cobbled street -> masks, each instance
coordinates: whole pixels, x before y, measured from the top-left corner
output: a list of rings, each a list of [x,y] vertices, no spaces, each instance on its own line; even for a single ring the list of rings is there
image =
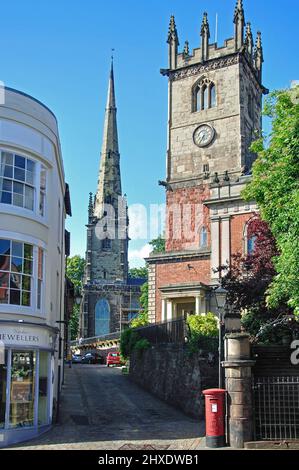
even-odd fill
[[[53,450],[71,449],[86,450],[111,450],[124,449],[193,450],[199,447],[204,431],[202,423],[194,419],[187,417],[179,411],[154,397],[130,381],[128,377],[123,375],[119,368],[109,368],[99,365],[88,365],[74,364],[71,369],[66,367],[60,412],[60,424],[55,425],[52,429],[37,440],[12,447],[13,449],[32,450],[38,449]]]

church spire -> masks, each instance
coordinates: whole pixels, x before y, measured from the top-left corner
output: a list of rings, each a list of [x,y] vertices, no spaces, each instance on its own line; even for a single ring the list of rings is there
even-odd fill
[[[234,15],[235,33],[235,50],[238,51],[241,49],[244,43],[244,35],[245,17],[243,5],[243,0],[237,0],[237,3],[235,9]]]
[[[201,29],[202,45],[201,44],[202,60],[203,62],[209,59],[209,46],[210,32],[208,20],[208,15],[205,11],[203,18]]]
[[[105,114],[103,138],[98,186],[95,201],[94,215],[97,217],[101,217],[104,211],[103,207],[105,203],[113,205],[117,203],[117,199],[121,194],[120,156],[119,152],[117,124],[117,112],[115,94],[115,92],[113,58],[112,57],[111,64],[106,110]]]

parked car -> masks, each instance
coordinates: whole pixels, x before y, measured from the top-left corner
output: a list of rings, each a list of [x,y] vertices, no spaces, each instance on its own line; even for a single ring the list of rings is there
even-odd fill
[[[73,354],[72,357],[72,363],[82,363],[82,355],[80,354]]]
[[[82,358],[82,363],[87,364],[95,364],[96,362],[96,357],[94,353],[86,353]]]
[[[120,365],[122,364],[121,357],[119,352],[111,352],[107,354],[106,364],[108,368],[111,365]]]
[[[96,353],[90,352],[88,353],[86,353],[82,358],[82,363],[87,364],[103,364],[104,362],[104,358],[100,355]]]

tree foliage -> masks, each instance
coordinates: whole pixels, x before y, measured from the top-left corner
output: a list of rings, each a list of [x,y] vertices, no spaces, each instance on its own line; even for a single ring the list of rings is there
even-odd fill
[[[142,310],[136,318],[132,320],[130,325],[132,328],[136,328],[148,325],[149,324],[148,315],[148,281],[141,286],[141,291],[140,302],[142,309]]]
[[[153,248],[152,254],[164,253],[166,248],[165,243],[165,237],[164,239],[163,235],[159,235],[159,237],[155,239],[154,239],[150,242],[149,243]]]
[[[254,164],[252,181],[247,187],[244,193],[244,198],[256,200],[263,220],[268,223],[277,244],[279,255],[274,258],[275,275],[266,292],[268,307],[277,307],[285,302],[299,314],[299,221],[299,93],[299,87],[291,91],[279,91],[272,94],[265,107],[265,114],[272,119],[272,130],[268,147],[264,137],[253,144],[252,150],[258,154],[258,158]]]
[[[208,352],[216,352],[218,345],[218,341],[215,342],[214,338],[218,337],[219,331],[217,321],[217,319],[214,314],[210,313],[204,316],[200,315],[190,315],[187,320],[188,328],[189,326],[188,343],[188,349],[191,354],[199,352],[201,350]]]
[[[264,311],[269,311],[265,301],[265,294],[276,273],[273,260],[279,255],[275,240],[266,222],[261,220],[257,214],[249,223],[247,237],[255,236],[254,251],[246,256],[239,253],[232,255],[232,262],[229,270],[223,279],[223,286],[228,292],[228,302],[238,311],[255,308]]]
[[[67,264],[66,270],[66,274],[69,279],[74,285],[76,291],[80,291],[82,287],[82,283],[84,272],[85,260],[78,255],[76,255],[68,259]],[[71,339],[74,340],[77,338],[79,326],[80,306],[74,303],[72,315],[70,321],[71,335]]]
[[[129,271],[129,273],[130,277],[135,279],[138,278],[142,278],[147,279],[148,277],[148,270],[146,266],[142,267],[134,268],[131,268]]]

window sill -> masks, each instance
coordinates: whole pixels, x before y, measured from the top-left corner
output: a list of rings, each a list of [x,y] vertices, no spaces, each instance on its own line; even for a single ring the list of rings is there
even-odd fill
[[[37,318],[44,319],[46,318],[46,315],[43,315],[40,311],[38,312],[32,307],[19,306],[6,304],[0,304],[0,314],[15,315],[29,316]]]
[[[18,217],[29,219],[38,223],[46,227],[47,228],[49,228],[48,221],[45,217],[42,217],[31,211],[23,208],[19,208],[15,206],[0,203],[0,213],[3,213],[9,215],[14,215]]]

